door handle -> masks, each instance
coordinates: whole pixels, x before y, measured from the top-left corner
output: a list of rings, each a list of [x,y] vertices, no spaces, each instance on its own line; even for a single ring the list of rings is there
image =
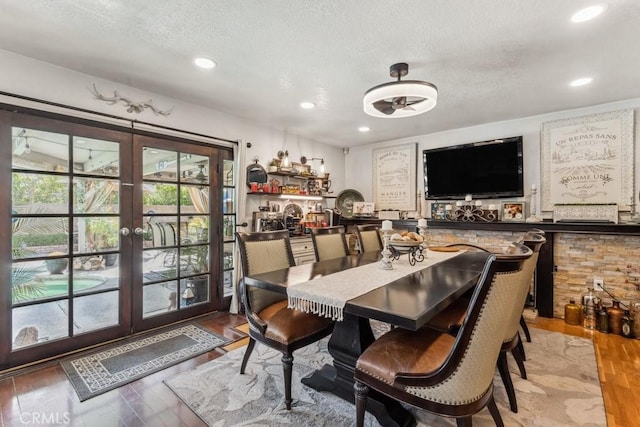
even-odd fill
[[[141,227],[136,227],[133,231],[135,235],[142,235],[144,231]]]
[[[122,227],[119,231],[121,236],[127,236],[131,233],[130,232],[129,228],[125,227]]]

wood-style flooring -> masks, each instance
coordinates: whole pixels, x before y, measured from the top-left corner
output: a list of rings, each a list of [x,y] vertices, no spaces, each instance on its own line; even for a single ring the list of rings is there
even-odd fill
[[[163,380],[219,357],[226,351],[246,345],[247,339],[243,332],[244,317],[225,313],[217,313],[197,319],[198,324],[235,341],[220,350],[214,350],[83,402],[80,401],[58,362],[50,362],[37,366],[0,374],[0,426],[15,426],[52,424],[94,427],[99,426],[204,426],[203,422],[179,399],[164,385]],[[538,318],[529,326],[591,338],[594,342],[609,427],[627,427],[640,425],[640,341],[585,330],[581,327],[565,325],[561,319]]]

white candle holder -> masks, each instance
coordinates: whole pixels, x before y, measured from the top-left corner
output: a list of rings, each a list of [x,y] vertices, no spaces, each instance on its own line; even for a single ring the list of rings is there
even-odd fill
[[[536,214],[536,199],[537,189],[534,187],[532,187],[531,192],[530,211],[530,215],[526,220],[527,223],[538,223],[543,221],[542,218],[538,217]]]
[[[389,235],[390,231],[382,229],[383,235],[384,247],[382,253],[382,260],[380,261],[379,268],[385,270],[391,270],[393,269],[391,257],[392,253],[389,248],[389,241],[390,237]]]
[[[426,230],[427,232],[427,226],[425,225],[419,225],[418,228],[417,226],[419,235],[423,237],[423,241],[420,246],[424,249],[426,249],[428,244],[427,243],[427,235]],[[426,259],[427,256],[427,251],[424,251],[424,255]]]

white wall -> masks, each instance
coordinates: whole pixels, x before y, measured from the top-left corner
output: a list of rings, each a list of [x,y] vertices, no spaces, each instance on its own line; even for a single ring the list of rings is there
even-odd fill
[[[293,161],[298,161],[301,156],[324,158],[335,190],[344,189],[344,155],[341,148],[322,144],[287,133],[281,130],[255,125],[251,121],[185,102],[56,66],[6,51],[0,50],[0,91],[57,103],[107,114],[215,137],[237,141],[242,139],[244,147],[240,151],[241,179],[244,184],[244,165],[252,163],[255,156],[265,168],[270,159],[276,156],[278,150],[287,149]],[[135,102],[151,100],[155,107],[162,110],[174,109],[169,116],[157,116],[148,109],[140,113],[127,113],[122,103],[114,105],[95,99],[90,90],[94,84],[102,95],[112,96],[114,90]],[[246,220],[257,207],[259,200],[252,198],[247,200]],[[0,102],[22,104],[19,100],[9,97],[0,97]],[[252,142],[252,147],[247,150],[245,142]],[[64,114],[83,115],[65,110]],[[109,120],[96,116],[91,118],[105,121]],[[43,106],[42,110],[57,110]]]
[[[345,170],[345,183],[348,188],[353,188],[361,192],[367,201],[373,201],[372,164],[372,151],[378,148],[417,142],[418,148],[417,188],[422,192],[424,187],[422,164],[422,150],[441,147],[521,135],[523,136],[524,176],[524,188],[529,190],[534,183],[538,189],[541,183],[540,153],[541,143],[541,127],[542,123],[553,120],[562,119],[625,109],[634,109],[636,115],[640,108],[640,97],[623,101],[593,106],[586,108],[555,112],[537,116],[501,122],[495,122],[477,126],[430,134],[388,141],[381,143],[351,148],[349,153],[346,157]],[[640,167],[636,167],[634,178],[635,186],[634,195],[637,196],[638,188],[640,181]],[[640,157],[640,142],[636,137],[635,142],[635,159],[634,164],[638,164]],[[636,119],[634,133],[640,136],[640,123]],[[540,194],[538,193],[536,204],[540,215]],[[527,196],[530,191],[524,191]],[[640,209],[637,205],[636,210]]]

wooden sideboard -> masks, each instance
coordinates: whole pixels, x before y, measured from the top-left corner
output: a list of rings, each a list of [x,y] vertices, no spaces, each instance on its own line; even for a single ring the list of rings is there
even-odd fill
[[[582,223],[555,223],[548,221],[537,223],[493,222],[433,221],[428,219],[428,231],[436,237],[439,232],[462,236],[466,240],[472,232],[487,234],[504,234],[500,239],[519,239],[523,233],[535,227],[544,231],[547,242],[540,251],[536,276],[535,305],[539,315],[543,317],[561,317],[558,304],[570,301],[554,301],[555,287],[559,285],[554,283],[559,261],[565,257],[564,251],[580,250],[581,248],[565,248],[566,244],[559,245],[559,242],[573,237],[595,239],[592,245],[582,257],[584,265],[589,266],[589,254],[600,249],[607,251],[605,246],[615,242],[619,244],[622,239],[610,238],[614,236],[635,236],[628,249],[629,261],[636,263],[640,261],[636,256],[636,251],[640,251],[640,224]],[[562,283],[578,296],[587,288],[592,272],[588,270],[584,273],[584,280],[567,280],[569,284]],[[377,219],[357,219],[340,217],[338,223],[349,228],[358,224],[382,222]],[[394,228],[416,230],[417,220],[393,220]],[[610,275],[619,276],[623,274],[618,266],[612,266]],[[605,255],[604,263],[612,264],[615,257],[620,258],[620,254],[612,253],[608,261]],[[595,266],[594,271],[601,271],[603,266]],[[620,295],[621,299],[632,299],[624,295]],[[619,277],[615,277],[616,280],[629,280]],[[624,265],[626,261],[622,259],[619,264]],[[575,268],[584,268],[580,265]],[[568,253],[567,259],[571,259]]]

